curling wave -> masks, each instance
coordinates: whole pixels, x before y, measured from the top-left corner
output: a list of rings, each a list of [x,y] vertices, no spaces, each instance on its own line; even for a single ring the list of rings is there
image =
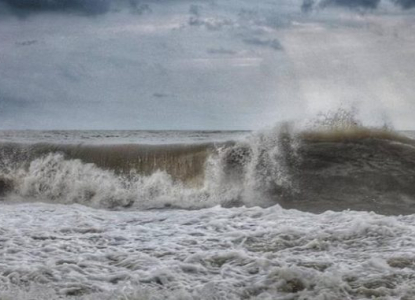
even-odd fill
[[[385,214],[406,214],[415,212],[415,142],[388,129],[369,129],[353,122],[353,126],[297,131],[286,125],[253,134],[244,141],[217,144],[148,146],[144,145],[63,145],[43,144],[27,145],[10,143],[1,145],[0,186],[4,199],[8,201],[42,201],[64,203],[79,203],[91,206],[108,208],[121,207],[132,207],[140,209],[171,207],[195,209],[220,205],[227,207],[236,206],[269,206],[278,204],[283,207],[315,212],[346,209],[374,211]]]

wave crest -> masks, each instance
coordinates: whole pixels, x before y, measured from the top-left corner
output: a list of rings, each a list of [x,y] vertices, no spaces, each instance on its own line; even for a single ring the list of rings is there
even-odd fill
[[[9,201],[44,201],[64,203],[79,203],[96,207],[131,207],[142,209],[172,207],[196,209],[220,205],[225,207],[238,206],[268,206],[278,204],[284,207],[316,212],[347,209],[370,210],[387,214],[415,213],[415,146],[412,140],[403,137],[387,128],[373,129],[357,124],[352,126],[349,121],[347,126],[322,127],[304,131],[297,131],[287,123],[271,130],[254,133],[243,141],[218,144],[192,145],[167,145],[154,147],[138,145],[96,146],[46,145],[4,145],[1,154],[0,186]]]

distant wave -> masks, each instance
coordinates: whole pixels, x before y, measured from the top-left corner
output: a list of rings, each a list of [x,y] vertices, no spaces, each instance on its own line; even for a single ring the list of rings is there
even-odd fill
[[[355,123],[354,125],[331,128],[318,128],[298,131],[285,124],[271,130],[254,133],[246,141],[215,144],[185,145],[73,145],[41,144],[29,145],[10,143],[0,145],[0,187],[5,201],[41,201],[65,203],[80,203],[96,207],[112,208],[117,207],[131,207],[142,209],[169,207],[196,209],[218,205],[227,207],[244,205],[251,206],[270,206],[278,203],[284,207],[314,212],[349,209],[373,211],[386,214],[406,214],[415,212],[415,142],[387,128],[368,128]]]

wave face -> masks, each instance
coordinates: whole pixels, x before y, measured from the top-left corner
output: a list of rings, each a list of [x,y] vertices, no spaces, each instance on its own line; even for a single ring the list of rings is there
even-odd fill
[[[40,144],[28,145],[16,143],[1,144],[0,189],[6,201],[38,201],[58,203],[79,203],[90,206],[107,208],[128,207],[143,209],[170,207],[196,209],[221,205],[225,207],[240,206],[269,206],[278,204],[285,208],[292,208],[314,212],[347,209],[373,211],[384,214],[410,214],[415,212],[415,143],[388,130],[364,128],[360,126],[331,130],[295,131],[286,124],[270,130],[252,134],[244,141],[215,144],[183,145],[82,145]]]
[[[197,193],[204,180],[204,167],[213,145],[174,145],[158,146],[136,145],[65,145],[43,144],[28,145],[20,144],[4,144],[2,148],[1,155],[2,167],[0,184],[3,194],[14,201],[31,199],[63,203],[79,203],[96,207],[136,206],[140,208],[148,208],[168,206],[174,204],[174,198],[181,196],[185,193]],[[182,207],[193,207],[184,201]]]

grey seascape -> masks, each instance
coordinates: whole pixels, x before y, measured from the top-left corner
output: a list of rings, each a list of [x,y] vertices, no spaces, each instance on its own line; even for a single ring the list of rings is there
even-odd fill
[[[0,300],[415,300],[415,0],[0,0]]]

